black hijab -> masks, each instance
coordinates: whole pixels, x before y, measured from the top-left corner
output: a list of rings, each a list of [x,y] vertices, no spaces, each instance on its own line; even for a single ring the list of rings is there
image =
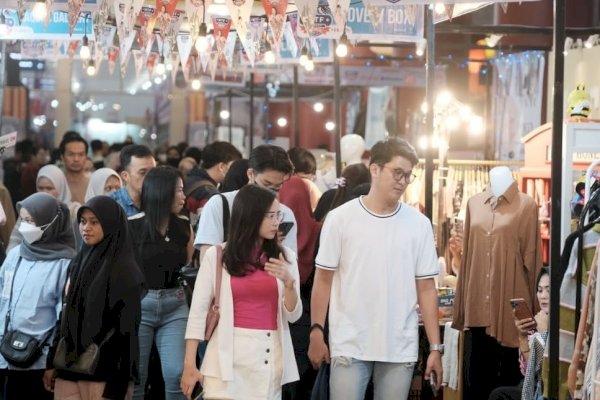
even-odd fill
[[[83,211],[87,209],[93,212],[100,223],[104,234],[103,240],[95,246],[84,245],[71,264],[69,274],[70,284],[65,305],[61,335],[67,339],[67,361],[74,361],[92,342],[99,344],[113,327],[123,306],[122,298],[126,298],[133,290],[143,294],[143,275],[136,262],[128,232],[127,220],[123,209],[109,196],[95,196],[78,210],[77,216],[79,221]]]
[[[76,254],[75,247],[75,238],[71,222],[69,209],[66,205],[47,193],[38,192],[17,203],[17,212],[20,213],[21,208],[25,208],[32,217],[37,226],[46,226],[42,236],[39,240],[31,244],[24,240],[20,243],[20,255],[25,259],[34,261],[41,260],[54,260],[64,258],[72,259]]]

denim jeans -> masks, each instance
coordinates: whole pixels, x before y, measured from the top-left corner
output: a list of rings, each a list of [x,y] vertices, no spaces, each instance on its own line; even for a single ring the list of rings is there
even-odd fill
[[[330,384],[330,400],[363,400],[371,375],[373,375],[374,391],[374,400],[407,399],[409,394],[413,375],[414,363],[389,363],[358,360],[350,357],[334,357],[331,361]]]
[[[153,342],[155,342],[160,356],[161,367],[165,385],[165,400],[181,400],[186,399],[180,389],[180,381],[182,373],[185,350],[185,332],[189,310],[182,288],[174,289],[150,290],[142,302],[142,316],[139,331],[140,355],[140,384],[134,387],[134,399],[139,400],[144,399],[144,391],[148,374],[148,363]]]

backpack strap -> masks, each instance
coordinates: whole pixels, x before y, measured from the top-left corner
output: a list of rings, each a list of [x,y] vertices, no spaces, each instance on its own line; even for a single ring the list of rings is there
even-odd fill
[[[216,187],[212,181],[205,179],[201,179],[191,183],[190,185],[185,188],[184,189],[184,194],[187,198],[188,197],[194,192],[200,188],[204,186],[211,186],[215,188],[216,190]]]
[[[224,195],[219,193],[220,198],[221,197],[223,205],[223,224],[224,242],[227,241],[229,227],[230,211],[228,202],[225,196]]]

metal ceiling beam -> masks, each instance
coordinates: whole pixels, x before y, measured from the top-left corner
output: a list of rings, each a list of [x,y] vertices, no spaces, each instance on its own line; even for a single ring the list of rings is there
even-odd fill
[[[442,23],[436,25],[436,34],[449,34],[472,35],[486,35],[491,34],[514,35],[553,35],[553,26],[541,26],[511,25],[507,24],[501,25],[489,25],[451,24]],[[593,27],[577,27],[565,28],[566,36],[584,36],[594,34],[600,34],[600,25]]]

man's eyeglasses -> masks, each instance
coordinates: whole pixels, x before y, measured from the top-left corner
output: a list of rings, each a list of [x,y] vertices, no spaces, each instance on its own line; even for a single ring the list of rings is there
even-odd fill
[[[394,169],[384,166],[381,167],[391,171],[394,179],[398,181],[404,179],[408,184],[412,183],[416,179],[416,175],[411,171],[407,172],[399,168],[398,169]]]
[[[268,218],[270,221],[280,223],[283,221],[284,216],[282,211],[278,211],[274,212],[266,212],[265,214],[265,218]]]

